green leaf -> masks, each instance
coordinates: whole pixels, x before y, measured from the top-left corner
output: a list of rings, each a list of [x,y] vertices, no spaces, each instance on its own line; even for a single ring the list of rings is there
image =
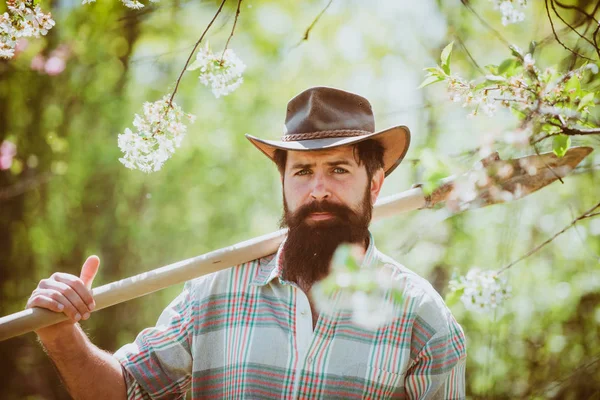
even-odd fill
[[[595,105],[594,99],[595,97],[595,93],[591,92],[590,92],[583,97],[580,102],[577,110],[580,111],[584,108],[591,105]]]
[[[429,75],[431,76],[426,77],[426,78],[421,84],[418,88],[419,89],[420,89],[427,86],[444,80],[444,78],[437,76]]]
[[[498,75],[499,73],[499,68],[497,65],[489,64],[491,65],[486,65],[484,68],[492,74],[494,75]]]
[[[524,56],[519,48],[513,45],[510,45],[509,48],[511,51],[512,55],[518,59],[518,60],[522,61],[524,60]]]
[[[511,107],[510,110],[513,115],[520,119],[524,119],[526,115],[525,113],[515,108]]]
[[[578,95],[581,90],[581,83],[579,78],[575,73],[574,75],[570,77],[565,86],[565,91],[568,93],[571,89],[575,89],[574,95]]]
[[[465,289],[461,288],[456,290],[449,293],[448,294],[445,299],[445,302],[448,307],[452,306],[458,302],[463,294]]]
[[[565,155],[571,144],[571,140],[569,136],[565,135],[558,135],[554,137],[553,142],[553,151],[558,157],[562,157]]]
[[[442,51],[441,56],[441,64],[444,69],[444,71],[449,75],[450,59],[451,55],[454,42],[455,41],[451,41]],[[446,72],[446,68],[444,67],[448,67],[448,71]]]
[[[442,171],[435,171],[428,174],[425,179],[425,182],[422,187],[423,193],[426,195],[430,195],[434,190],[440,186],[442,179],[447,178],[448,174]]]
[[[561,128],[551,124],[545,124],[542,126],[542,130],[550,134],[555,134],[561,131]],[[559,122],[558,120],[557,124]]]
[[[436,66],[437,67],[429,67],[424,69],[424,70],[429,72],[429,75],[442,76],[444,75],[444,73],[440,67]]]
[[[535,41],[531,41],[529,47],[529,51],[527,52],[533,56],[534,53],[537,46],[537,42]]]
[[[512,76],[518,64],[517,63],[514,59],[510,58],[503,61],[498,68],[498,74],[501,75]]]

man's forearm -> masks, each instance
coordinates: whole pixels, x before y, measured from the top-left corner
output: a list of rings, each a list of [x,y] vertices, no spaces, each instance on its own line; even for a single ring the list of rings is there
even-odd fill
[[[126,399],[126,387],[122,369],[120,363],[110,354],[100,349],[91,342],[77,324],[76,324],[63,330],[59,336],[52,338],[39,337],[43,346],[57,368],[61,377],[69,392],[74,399]]]

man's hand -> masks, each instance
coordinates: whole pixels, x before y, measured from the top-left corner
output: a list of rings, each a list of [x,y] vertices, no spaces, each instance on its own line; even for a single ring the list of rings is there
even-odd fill
[[[81,272],[80,277],[65,273],[54,273],[50,278],[41,280],[29,299],[27,303],[26,308],[38,307],[57,312],[62,312],[70,318],[70,320],[55,325],[40,329],[36,331],[40,339],[52,337],[59,333],[62,329],[67,329],[80,320],[88,319],[95,306],[95,302],[93,298],[91,289],[94,278],[99,268],[100,261],[97,256],[89,256],[83,265]]]

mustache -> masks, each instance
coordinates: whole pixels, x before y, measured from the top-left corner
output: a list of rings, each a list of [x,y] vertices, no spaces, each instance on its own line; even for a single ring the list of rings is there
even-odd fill
[[[294,214],[293,219],[298,222],[305,220],[311,213],[328,213],[340,219],[345,220],[355,215],[355,212],[345,205],[333,203],[328,201],[315,201],[300,207]]]

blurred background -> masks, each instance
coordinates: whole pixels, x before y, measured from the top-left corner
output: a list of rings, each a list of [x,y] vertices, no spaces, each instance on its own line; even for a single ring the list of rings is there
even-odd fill
[[[244,0],[231,47],[247,66],[242,86],[232,94],[216,99],[192,71],[184,75],[175,100],[184,110],[197,116],[181,146],[159,172],[147,174],[122,166],[116,136],[130,126],[145,101],[156,101],[171,91],[191,49],[221,2],[165,0],[134,11],[113,0],[84,5],[75,0],[42,1],[58,24],[44,37],[21,42],[13,60],[0,60],[0,141],[14,144],[14,152],[5,146],[4,167],[0,172],[0,316],[22,310],[39,280],[59,270],[78,275],[87,254],[98,254],[102,263],[95,287],[276,230],[282,210],[279,177],[275,166],[244,138],[245,132],[269,139],[281,136],[287,100],[312,85],[332,86],[359,93],[372,101],[378,130],[399,123],[411,127],[413,143],[404,163],[385,182],[383,195],[404,191],[423,178],[419,158],[424,148],[469,166],[479,159],[475,150],[486,133],[509,129],[519,122],[510,112],[468,118],[469,111],[450,101],[444,84],[417,89],[425,75],[423,69],[438,64],[440,52],[450,41],[455,41],[452,68],[468,79],[481,75],[476,65],[497,64],[511,55],[505,41],[526,49],[532,39],[544,43],[535,56],[540,66],[566,66],[570,53],[554,40],[543,1],[528,1],[523,22],[505,26],[490,0],[333,1],[303,40],[306,30],[329,1]],[[513,296],[494,313],[472,313],[460,303],[451,306],[468,339],[467,393],[469,399],[600,399],[600,218],[585,220],[507,272]],[[597,148],[571,176],[521,200],[462,213],[449,218],[443,209],[411,212],[374,223],[372,229],[378,248],[429,280],[445,296],[453,271],[463,274],[471,268],[499,269],[567,226],[573,218],[599,201],[600,140],[581,136],[573,142]],[[0,399],[69,399],[33,333],[0,343]],[[97,345],[111,352],[132,340],[142,328],[154,324],[160,312],[181,289],[181,285],[95,313],[83,326]],[[237,2],[229,0],[207,38],[215,52],[223,48],[233,23]],[[597,1],[564,1],[593,11]],[[499,151],[503,159],[523,155],[508,147]],[[566,9],[565,20],[574,22],[578,15]]]

